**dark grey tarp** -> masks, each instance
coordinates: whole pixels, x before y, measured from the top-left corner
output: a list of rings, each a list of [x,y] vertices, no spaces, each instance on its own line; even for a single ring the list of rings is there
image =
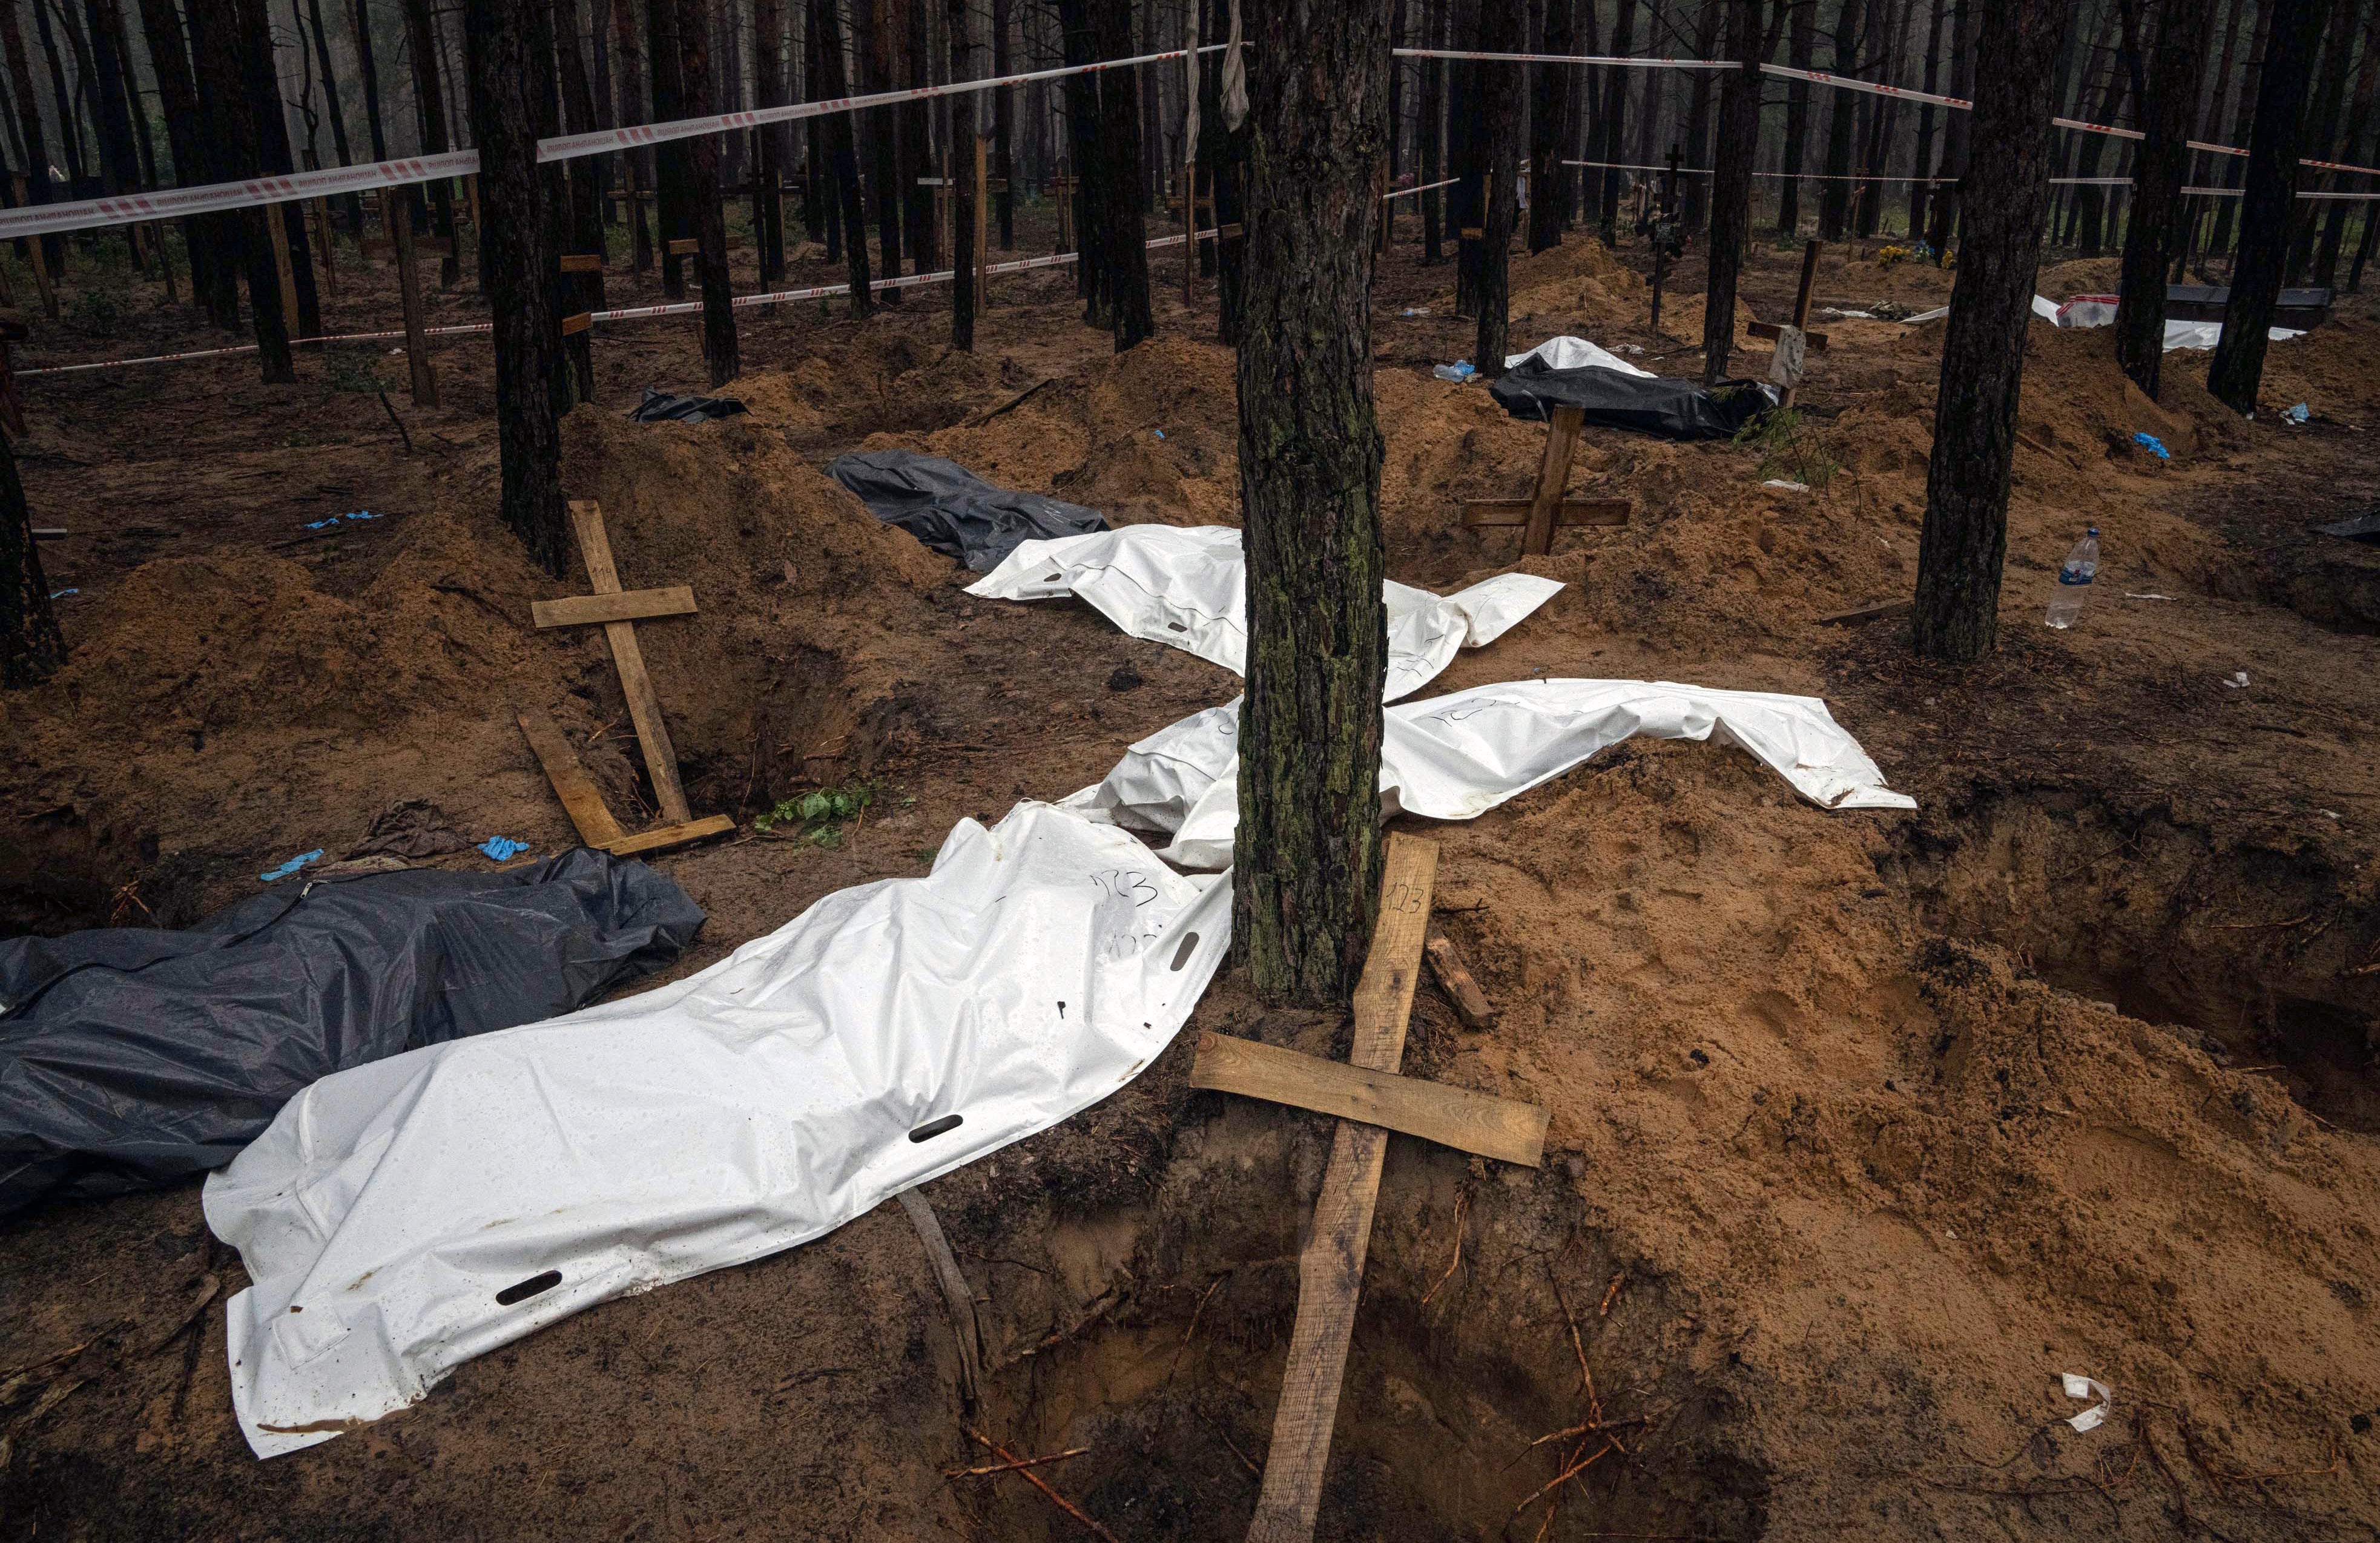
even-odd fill
[[[705,421],[747,413],[747,407],[738,399],[669,395],[647,386],[642,402],[628,414],[636,421]]]
[[[1533,356],[1503,374],[1490,386],[1491,395],[1515,418],[1542,421],[1554,405],[1582,407],[1587,424],[1624,429],[1678,440],[1731,438],[1748,423],[1778,404],[1768,389],[1754,382],[1725,381],[1709,389],[1684,378],[1632,375],[1595,365],[1557,371]]]
[[[692,941],[706,917],[676,883],[646,865],[583,847],[534,866],[486,873],[416,869],[310,881],[296,876],[188,929],[113,929],[0,942],[0,1216],[53,1197],[91,1197],[151,1186],[225,1164],[262,1130],[287,1100],[323,1075],[423,1046],[543,1019],[584,1005],[614,983],[670,962]]]
[[[971,570],[988,574],[1026,540],[1059,538],[1109,529],[1108,522],[1096,511],[1034,493],[1001,489],[986,482],[953,461],[900,449],[844,454],[828,466],[828,472],[862,501],[879,519],[906,530],[930,549],[956,558]]]

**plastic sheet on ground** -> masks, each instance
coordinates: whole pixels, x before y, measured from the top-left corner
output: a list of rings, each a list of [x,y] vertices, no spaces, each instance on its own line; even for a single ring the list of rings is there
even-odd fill
[[[628,414],[636,421],[674,421],[702,422],[744,414],[748,410],[739,399],[670,395],[647,386],[642,402]]]
[[[1142,524],[1088,536],[1026,543],[965,592],[979,598],[1026,601],[1077,595],[1131,636],[1169,644],[1238,674],[1245,674],[1246,641],[1245,562],[1240,530],[1221,526],[1179,527]],[[1390,581],[1384,585],[1389,657],[1384,700],[1395,701],[1437,677],[1463,647],[1483,647],[1535,611],[1563,586],[1557,580],[1509,572],[1445,597]]]
[[[1486,686],[1386,710],[1380,782],[1384,816],[1402,812],[1438,820],[1469,820],[1581,764],[1603,748],[1633,735],[1732,743],[1773,768],[1807,799],[1829,809],[1914,808],[1914,800],[1887,788],[1882,772],[1817,699],[1644,681],[1548,679]],[[1191,716],[1135,744],[1104,781],[1068,798],[1066,805],[1174,838],[1160,855],[1186,869],[1228,867],[1236,824],[1237,702]]]
[[[1026,540],[1058,538],[1109,529],[1107,519],[1094,510],[1038,494],[997,488],[949,459],[895,449],[844,454],[827,467],[828,473],[861,500],[879,519],[908,531],[928,548],[957,559],[973,571],[989,574]]]
[[[224,1165],[264,1129],[283,1104],[318,1078],[400,1052],[536,1021],[579,1006],[617,982],[672,961],[695,936],[705,917],[675,882],[646,865],[584,848],[537,866],[499,872],[396,871],[341,880],[289,880],[188,929],[115,929],[0,942],[0,1216],[52,1197],[91,1197],[150,1186]]]
[[[2164,351],[2214,349],[2219,343],[2224,326],[2221,322],[2169,321],[2165,323]],[[2301,330],[2274,326],[2268,328],[2268,342],[2285,342],[2305,335]]]
[[[1612,370],[1638,378],[1657,378],[1653,374],[1587,341],[1567,334],[1550,338],[1524,353],[1506,357],[1503,367],[1509,371],[1533,358],[1555,371],[1591,367]]]
[[[816,1238],[896,1194],[1040,1130],[1111,1094],[1149,1064],[1184,1022],[1229,946],[1230,881],[1174,874],[1127,832],[1054,807],[1026,801],[993,828],[961,820],[926,876],[844,889],[687,980],[542,1023],[429,1049],[326,1077],[291,1101],[255,1144],[205,1188],[208,1224],[240,1252],[255,1283],[228,1304],[228,1358],[240,1428],[261,1457],[296,1450],[409,1404],[459,1365],[599,1302],[762,1257]]]
[[[1535,351],[1509,369],[1490,386],[1491,395],[1515,418],[1542,421],[1556,405],[1581,408],[1585,423],[1632,431],[1676,440],[1730,438],[1754,419],[1775,407],[1779,400],[1773,388],[1749,381],[1725,381],[1707,388],[1694,380],[1651,375],[1618,361],[1584,363],[1574,368],[1559,368]]]

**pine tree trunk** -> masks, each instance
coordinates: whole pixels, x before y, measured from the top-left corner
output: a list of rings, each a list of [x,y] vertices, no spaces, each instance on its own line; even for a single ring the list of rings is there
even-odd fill
[[[1499,375],[1509,346],[1510,251],[1518,216],[1518,188],[1526,93],[1524,71],[1512,66],[1483,63],[1475,75],[1488,181],[1476,273],[1475,366],[1484,376]],[[1482,0],[1478,45],[1482,52],[1525,52],[1525,17],[1522,0]]]
[[[352,13],[352,34],[365,103],[372,156],[376,163],[390,159],[387,144],[370,22],[370,0],[356,0]]]
[[[1691,71],[1689,106],[1684,140],[1687,166],[1708,167],[1712,102],[1711,71]],[[1689,233],[1703,231],[1707,216],[1708,182],[1705,176],[1685,177],[1681,213],[1682,231]],[[1721,0],[1704,0],[1694,36],[1694,58],[1712,58],[1719,46]]]
[[[1976,0],[1973,133],[1990,150],[1967,175],[1961,195],[1963,231],[1944,343],[1912,629],[1916,650],[1923,656],[1960,662],[1975,660],[1995,647],[2017,407],[2046,203],[2056,68],[2071,13],[2064,0]]]
[[[226,178],[253,177],[261,173],[256,120],[238,54],[243,45],[237,0],[188,0],[199,93],[215,172]],[[263,381],[273,384],[295,382],[287,319],[284,313],[268,224],[278,225],[278,208],[268,206],[234,211],[226,217],[237,222],[237,251],[247,276],[250,312]]]
[[[1486,128],[1481,64],[1475,60],[1449,60],[1448,124],[1448,174],[1457,179],[1449,197],[1449,220],[1457,241],[1454,308],[1457,316],[1476,318],[1479,312],[1484,248],[1483,237],[1463,233],[1485,230],[1491,146]],[[1451,47],[1464,51],[1481,51],[1482,5],[1508,3],[1504,0],[1455,0],[1450,18]]]
[[[405,0],[404,9],[409,52],[413,61],[417,98],[420,105],[424,155],[446,153],[450,144],[436,27],[430,0]],[[459,244],[455,242],[454,195],[452,178],[439,177],[429,184],[432,234],[449,240],[450,249],[441,261],[439,283],[442,288],[453,286],[459,279]]]
[[[990,174],[1002,189],[993,196],[1000,249],[1014,251],[1015,192],[1019,174],[1013,154],[1014,123],[1014,89],[1003,88],[996,92],[993,101],[993,140],[990,157]],[[992,0],[992,75],[1001,79],[1013,72],[1010,44],[1012,25],[1011,0]]]
[[[32,0],[37,36],[44,54],[51,83],[51,103],[59,125],[58,141],[66,159],[71,197],[82,197],[86,176],[79,126],[75,111],[76,95],[69,88],[45,0]]]
[[[677,142],[690,147],[688,161],[691,233],[698,241],[697,266],[704,310],[704,355],[711,388],[722,387],[740,373],[740,358],[726,246],[721,190],[722,134],[706,134]],[[714,109],[709,0],[676,0],[679,81],[685,117],[709,115]]]
[[[1920,238],[1925,227],[1928,203],[1933,189],[1925,179],[1931,176],[1932,149],[1936,135],[1937,106],[1930,103],[1920,105],[1917,140],[1909,197],[1909,231],[1912,241]],[[1938,92],[1941,38],[1949,0],[1932,0],[1931,11],[1921,89],[1930,94]]]
[[[237,0],[242,34],[240,50],[257,139],[261,172],[270,176],[286,176],[297,170],[275,63],[271,19],[264,0]],[[316,337],[322,334],[319,298],[301,202],[290,201],[269,207],[267,224],[286,245],[298,304],[297,336]]]
[[[2196,112],[2213,0],[2162,0],[2142,128],[2146,135],[2134,164],[2132,213],[2123,249],[2120,301],[2115,326],[2119,364],[2150,399],[2158,399],[2164,345],[2168,274],[2185,236],[2185,201],[2180,192],[2192,153],[2187,147]]]
[[[67,659],[67,648],[54,612],[12,444],[0,434],[0,689],[22,688],[45,682]]]
[[[690,185],[694,174],[691,163],[691,140],[674,140],[653,144],[657,241],[659,245],[664,298],[678,302],[686,297],[686,265],[683,253],[672,249],[674,242],[699,237],[696,226],[698,215]],[[677,0],[648,0],[646,56],[653,122],[663,123],[688,116],[683,79],[685,45],[679,36],[681,22]]]
[[[1839,90],[1830,91],[1828,131],[1825,168],[1826,179],[1819,192],[1818,236],[1826,241],[1841,241],[1848,228],[1850,183],[1844,179],[1851,174],[1857,92]],[[1863,0],[1843,0],[1833,36],[1833,73],[1851,75],[1857,73],[1860,41],[1858,23],[1864,9]]]
[[[1374,923],[1380,870],[1378,775],[1386,649],[1378,492],[1384,445],[1373,407],[1371,338],[1372,228],[1378,211],[1374,177],[1387,134],[1388,16],[1384,0],[1293,0],[1251,8],[1247,319],[1237,357],[1239,446],[1250,638],[1240,727],[1239,822],[1233,884],[1233,950],[1264,996],[1316,1007],[1344,1005],[1358,976]]]
[[[2208,372],[2208,391],[2243,416],[2252,414],[2269,340],[2268,331],[2281,285],[2298,183],[2301,128],[2313,55],[2331,0],[2272,0],[2272,27],[2259,79],[2240,219],[2239,255],[2233,270],[2224,324]]]
[[[917,99],[895,110],[899,119],[899,200],[903,210],[905,249],[917,273],[929,273],[939,268],[940,240],[936,190],[919,181],[934,175],[933,142],[927,102]],[[894,0],[900,10],[889,40],[896,61],[893,83],[910,88],[928,85],[929,73],[927,18],[929,0]]]
[[[1631,72],[1622,67],[1610,67],[1604,92],[1604,129],[1596,157],[1608,163],[1619,163],[1625,141],[1626,104]],[[1617,247],[1620,202],[1625,174],[1609,165],[1603,170],[1599,215],[1602,239],[1608,247]],[[1637,0],[1619,0],[1610,49],[1614,57],[1630,57]]]
[[[614,49],[620,71],[619,116],[623,128],[651,122],[642,60],[646,49],[630,0],[610,0]],[[629,150],[623,154],[627,213],[631,227],[632,268],[638,275],[651,272],[655,258],[652,237],[647,220],[647,197],[654,191],[653,155],[649,150]]]
[[[92,90],[104,190],[111,195],[135,191],[140,184],[138,155],[114,30],[97,0],[84,0],[91,55],[88,62],[87,83]]]
[[[1718,107],[1718,133],[1711,189],[1712,201],[1703,346],[1706,385],[1725,379],[1731,353],[1739,277],[1750,233],[1752,176],[1757,152],[1762,75],[1759,67],[1772,41],[1763,34],[1761,0],[1726,0],[1728,57],[1739,61],[1739,67],[1722,74]]]
[[[2242,61],[2239,91],[2230,131],[2221,139],[2232,146],[2245,146],[2252,134],[2256,94],[2268,48],[2275,5],[2260,0],[2248,52]],[[2244,199],[2226,197],[2217,199],[2215,229],[2209,242],[2209,257],[2232,251],[2235,216]],[[2224,156],[2220,184],[2227,188],[2240,187],[2246,169],[2241,157]]]
[[[537,142],[552,117],[555,65],[549,8],[510,0],[464,0],[470,120],[480,156],[480,264],[492,320],[501,476],[501,516],[546,572],[560,576],[568,561],[553,383],[564,366],[559,324],[562,299],[552,185],[537,162]]]
[[[1801,180],[1805,169],[1811,83],[1792,79],[1787,85],[1783,151],[1776,235],[1781,242],[1798,236],[1801,214]],[[1789,67],[1804,70],[1814,69],[1816,0],[1792,0],[1788,43]],[[1942,0],[1936,0],[1937,18]]]
[[[1561,165],[1563,108],[1573,67],[1529,66],[1535,71],[1530,155],[1532,200],[1528,224],[1528,250],[1533,254],[1560,244],[1564,202],[1558,189],[1567,180]],[[1574,0],[1546,0],[1542,47],[1536,51],[1551,55],[1571,53]]]
[[[197,186],[211,180],[206,149],[199,129],[200,112],[180,20],[170,0],[140,0],[142,25],[166,128],[176,186]],[[221,223],[219,216],[190,216],[181,221],[190,269],[193,299],[206,309],[218,325],[237,326],[237,297],[227,256],[215,249],[215,237]]]
[[[2358,66],[2356,82],[2345,125],[2325,157],[2353,164],[2361,152],[2374,101],[2375,84],[2380,84],[2380,29],[2367,35]],[[2314,263],[2313,283],[2324,287],[2336,287],[2338,264],[2351,204],[2348,200],[2329,200],[2322,220]],[[2322,178],[2328,190],[2340,190],[2350,186],[2340,174],[2331,173]]]
[[[1118,69],[1099,72],[1100,167],[1104,179],[1100,213],[1108,227],[1099,241],[1107,266],[1114,351],[1122,354],[1154,332],[1146,237],[1137,70]],[[1129,57],[1132,43],[1128,7],[1103,2],[1095,8],[1096,41],[1102,58]]]
[[[46,205],[54,200],[50,154],[45,140],[25,42],[22,36],[16,0],[0,0],[0,44],[5,44],[15,110],[28,161],[28,196],[32,205]],[[53,272],[57,270],[62,253],[62,237],[42,237],[44,257]],[[228,327],[237,326],[237,302],[235,295],[228,319],[217,311],[217,324]]]
[[[1445,136],[1445,89],[1447,60],[1433,58],[1422,60],[1417,126],[1419,181],[1425,187],[1441,180]],[[1423,264],[1434,265],[1443,261],[1443,215],[1446,204],[1443,188],[1421,193],[1423,234]],[[1424,0],[1424,47],[1443,48],[1447,18],[1447,0]]]
[[[1085,303],[1084,323],[1102,328],[1111,327],[1112,299],[1105,243],[1109,223],[1102,213],[1108,178],[1102,164],[1105,140],[1101,125],[1097,75],[1079,74],[1064,77],[1062,85],[1075,184],[1073,219],[1078,255],[1076,268],[1078,294]],[[1088,0],[1057,0],[1064,64],[1076,67],[1096,62],[1099,55]]]
[[[840,217],[852,316],[862,319],[873,314],[874,303],[852,114],[841,112],[820,119],[840,209],[829,218]],[[836,0],[809,0],[810,29],[825,101],[849,95]]]
[[[972,352],[975,346],[975,322],[979,298],[976,291],[974,265],[980,259],[974,247],[975,208],[980,194],[975,176],[978,94],[965,93],[951,97],[951,175],[955,184],[952,206],[953,271],[952,347],[960,352]],[[946,21],[950,52],[950,79],[954,83],[977,77],[971,43],[968,0],[946,0]]]
[[[782,283],[787,272],[783,221],[783,178],[785,166],[790,164],[790,124],[771,124],[759,129],[759,155],[755,179],[759,277],[763,288]],[[786,102],[786,72],[784,64],[783,0],[756,0],[754,10],[754,55],[757,105],[763,107],[781,105]]]
[[[2336,147],[2358,23],[2363,9],[2363,0],[2338,0],[2332,9],[2315,87],[2301,123],[2301,153],[2325,159],[2340,159],[2340,153]],[[2308,208],[2299,207],[2294,212],[2285,283],[2302,283],[2313,259],[2316,223]]]
[[[567,237],[563,249],[601,258],[606,253],[601,172],[604,157],[580,157],[546,169],[548,178],[567,176]],[[554,0],[553,17],[565,133],[589,132],[597,128],[594,101],[578,40],[578,0]],[[574,402],[592,400],[594,393],[590,331],[580,331],[564,341]],[[561,281],[565,314],[576,314],[601,308],[605,302],[603,274],[600,272],[566,274]]]
[[[334,67],[322,18],[322,0],[308,0],[310,29],[324,87],[326,110],[332,127],[334,151],[341,167],[354,164]],[[360,196],[351,192],[341,197],[341,205],[347,214],[349,229],[360,241],[363,234]]]
[[[1937,176],[1941,180],[1929,201],[1927,239],[1937,265],[1947,264],[1951,259],[1951,244],[1958,237],[1962,185],[1970,170],[1969,148],[1973,131],[1973,111],[1951,111],[1946,114],[1943,157]],[[1993,0],[1954,0],[1950,55],[1952,63],[1950,96],[1974,101],[1976,31],[1972,20],[1973,13],[1986,8]]]

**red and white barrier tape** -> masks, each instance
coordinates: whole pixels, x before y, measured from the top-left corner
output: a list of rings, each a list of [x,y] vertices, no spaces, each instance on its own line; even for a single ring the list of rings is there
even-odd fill
[[[1535,63],[1631,67],[1725,70],[1735,67],[1731,61],[1655,57],[1565,55],[1521,53],[1498,53],[1439,49],[1400,48],[1391,51],[1396,57],[1432,58],[1492,62]]]
[[[1764,63],[1760,68],[1766,74],[1874,94],[1961,109],[1971,109],[1973,104],[1968,100],[1860,80],[1853,78]]]
[[[1392,191],[1384,195],[1382,201],[1415,195],[1430,190],[1453,185],[1461,180],[1458,176],[1400,190]]]
[[[30,205],[0,210],[0,239],[11,239],[358,192],[475,174],[480,164],[475,149],[435,155],[77,201]],[[854,97],[764,108],[553,138],[540,141],[540,162],[561,161],[698,136],[942,96],[986,91],[1184,57],[1184,50],[1172,50],[1123,59]]]
[[[254,353],[259,346],[249,344],[135,358],[18,370],[12,372],[18,378]],[[732,308],[742,309],[849,295],[848,283],[734,297]],[[701,300],[598,310],[589,314],[594,322],[696,314],[704,310]],[[1074,264],[1080,254],[1068,252],[986,265],[986,277]],[[954,269],[871,281],[871,292],[951,283]],[[327,335],[292,340],[292,347],[327,344],[403,339],[403,330]],[[429,327],[425,334],[432,337],[492,332],[491,322]],[[1186,237],[1179,233],[1148,240],[1144,245],[1152,250],[1184,245]],[[1196,233],[1199,240],[1215,239],[1219,230],[1210,228]]]

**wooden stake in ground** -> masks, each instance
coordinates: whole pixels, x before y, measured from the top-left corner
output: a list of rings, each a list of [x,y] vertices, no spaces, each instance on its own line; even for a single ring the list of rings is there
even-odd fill
[[[55,614],[12,446],[6,435],[0,435],[0,689],[29,686],[48,679],[66,660],[66,646]],[[31,244],[38,252],[38,237]]]
[[[395,253],[412,402],[418,408],[437,407],[439,394],[428,353],[425,316],[416,251],[413,207],[419,195],[417,188],[391,188],[384,197]]]
[[[1259,1498],[1248,1536],[1251,1543],[1302,1543],[1313,1535],[1389,1132],[1342,1119],[1334,1132],[1331,1152],[1300,1260],[1299,1305]],[[1394,1073],[1399,1069],[1427,928],[1438,847],[1429,841],[1394,835],[1388,842],[1377,929],[1354,1000],[1354,1033],[1349,1063],[1370,1071]]]
[[[2046,212],[2055,77],[2072,8],[2058,0],[1980,0],[1973,130],[1977,143],[1990,147],[1971,170],[1961,190],[1963,235],[1946,332],[1912,629],[1920,655],[1970,662],[1995,646],[2018,398]]]
[[[1241,725],[1242,761],[1232,945],[1264,995],[1315,1005],[1338,1005],[1359,974],[1378,890],[1378,766],[1386,662],[1378,498],[1383,448],[1372,395],[1371,226],[1379,211],[1372,178],[1386,148],[1389,18],[1387,0],[1350,0],[1306,13],[1269,6],[1257,14],[1250,41],[1248,245],[1237,362],[1240,476],[1246,545],[1250,645]]]
[[[540,170],[536,152],[540,135],[555,131],[552,81],[555,67],[548,6],[514,5],[510,0],[466,0],[465,22],[470,118],[479,151],[486,214],[479,229],[480,273],[492,310],[502,492],[500,515],[540,565],[556,576],[564,572],[568,548],[559,475],[560,445],[555,384],[564,365],[558,237],[563,223],[551,179]]]

